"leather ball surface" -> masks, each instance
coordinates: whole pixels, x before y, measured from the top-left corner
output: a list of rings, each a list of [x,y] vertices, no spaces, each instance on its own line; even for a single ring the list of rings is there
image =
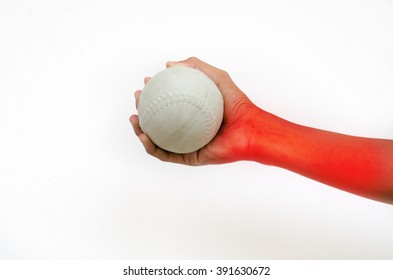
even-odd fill
[[[179,66],[174,66],[160,72],[151,78],[142,91],[139,99],[138,108],[139,121],[142,131],[158,146],[168,151],[179,153],[187,153],[195,151],[201,148],[210,142],[219,130],[223,117],[224,108],[222,95],[213,81],[203,73],[198,70],[189,67]]]

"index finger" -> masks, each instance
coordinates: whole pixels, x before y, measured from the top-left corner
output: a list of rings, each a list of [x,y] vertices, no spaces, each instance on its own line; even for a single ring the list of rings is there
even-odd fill
[[[228,86],[228,82],[232,85],[234,85],[227,72],[211,65],[195,57],[191,57],[187,59],[182,61],[176,62],[171,61],[167,62],[166,66],[168,67],[179,66],[185,66],[193,68],[198,70],[202,72],[208,76],[209,78],[213,80],[213,81],[221,91]]]

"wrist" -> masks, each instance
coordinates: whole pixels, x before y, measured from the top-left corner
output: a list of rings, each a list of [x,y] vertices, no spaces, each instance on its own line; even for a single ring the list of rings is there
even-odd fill
[[[261,109],[257,108],[260,112],[255,112],[249,122],[250,140],[248,148],[245,154],[245,159],[254,161],[268,165],[280,166],[285,165],[285,161],[290,161],[291,146],[296,139],[296,135],[300,126],[285,120]]]

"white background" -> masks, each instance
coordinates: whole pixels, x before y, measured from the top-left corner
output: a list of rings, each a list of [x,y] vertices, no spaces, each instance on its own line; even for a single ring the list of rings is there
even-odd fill
[[[196,56],[229,72],[236,83],[258,106],[282,117],[301,124],[353,135],[393,139],[393,1],[210,1],[80,1],[0,1],[0,259],[232,259],[393,259],[393,206],[361,198],[318,183],[288,171],[251,162],[241,162],[219,166],[189,167],[161,162],[147,155],[132,131],[128,118],[135,110],[132,92],[143,87],[143,78],[163,69],[166,61]]]

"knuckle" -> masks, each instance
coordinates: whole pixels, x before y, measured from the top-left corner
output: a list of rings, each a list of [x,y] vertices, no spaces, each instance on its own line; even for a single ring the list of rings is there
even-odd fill
[[[225,79],[229,79],[230,77],[229,73],[223,70],[219,70],[219,74],[220,78]]]
[[[196,63],[199,62],[199,59],[194,56],[192,56],[187,59],[185,60],[192,63]]]

